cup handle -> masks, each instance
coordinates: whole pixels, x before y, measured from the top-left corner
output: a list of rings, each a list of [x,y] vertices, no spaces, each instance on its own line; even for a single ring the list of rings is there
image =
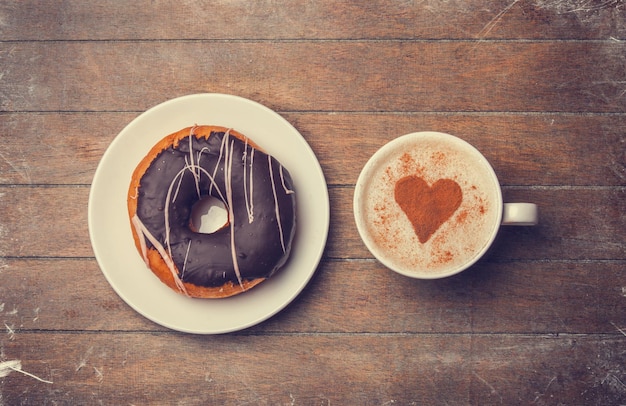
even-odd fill
[[[530,203],[504,203],[502,221],[502,225],[531,226],[538,224],[538,208],[536,204]]]

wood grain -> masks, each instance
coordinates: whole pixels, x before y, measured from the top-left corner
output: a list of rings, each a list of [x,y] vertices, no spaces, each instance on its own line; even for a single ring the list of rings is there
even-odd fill
[[[19,353],[23,369],[54,383],[46,384],[14,372],[0,382],[4,402],[11,404],[19,403],[40,404],[51,398],[65,404],[91,404],[103,401],[118,404],[157,404],[170,403],[193,404],[343,404],[355,402],[367,405],[397,403],[530,404],[540,400],[567,399],[579,404],[596,403],[613,404],[625,401],[620,379],[620,369],[624,362],[623,339],[603,336],[554,336],[462,335],[418,334],[323,336],[296,335],[195,337],[176,334],[147,334],[135,333],[90,335],[89,342],[75,334],[42,332],[21,334],[4,344],[4,352],[11,360]]]
[[[2,73],[5,85],[0,96],[0,109],[7,111],[142,111],[168,99],[188,93],[213,92],[237,94],[260,102],[275,110],[306,111],[477,111],[588,112],[609,113],[622,112],[626,107],[624,94],[626,43],[618,41],[592,42],[392,42],[310,42],[192,41],[66,42],[0,42],[0,54],[7,63]]]
[[[0,10],[4,24],[1,33],[4,40],[117,40],[140,39],[398,39],[426,38],[431,39],[503,39],[516,38],[549,39],[587,39],[624,38],[626,34],[626,12],[620,2],[554,1],[494,1],[487,4],[479,0],[435,2],[430,1],[410,2],[383,1],[345,2],[340,8],[332,0],[323,0],[312,3],[305,0],[250,3],[235,1],[223,1],[204,4],[195,2],[153,2],[146,0],[132,2],[102,1],[96,5],[74,0],[60,2],[50,7],[41,7],[39,1],[29,0],[4,4]]]

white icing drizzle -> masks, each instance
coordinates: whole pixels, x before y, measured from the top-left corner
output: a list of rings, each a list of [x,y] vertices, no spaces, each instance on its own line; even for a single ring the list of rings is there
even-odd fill
[[[143,237],[142,226],[139,217],[135,214],[131,220],[132,223],[135,229],[136,235],[140,238],[138,238],[140,245],[141,252],[142,258],[149,267],[149,261],[147,255],[147,247],[144,236]]]
[[[188,296],[189,295],[182,281],[178,275],[175,264],[173,262],[171,257],[160,243],[149,231],[136,214],[132,217],[132,221],[138,234],[140,240],[147,238],[157,250],[166,264],[172,275],[176,285],[181,292]],[[144,251],[144,259],[148,264],[147,251]],[[141,243],[143,252],[143,250],[145,242]]]
[[[210,152],[210,149],[207,147],[203,147],[198,153],[196,161],[199,168],[200,166],[200,161],[202,157],[203,153],[208,152]]]
[[[165,243],[167,247],[169,255],[171,258],[170,235],[169,212],[170,201],[174,202],[170,198],[174,184],[179,177],[182,178],[182,176],[187,169],[187,167],[185,167],[179,171],[170,184],[166,197],[164,211],[165,239]],[[180,181],[179,184],[180,187]]]
[[[223,155],[225,146],[230,134],[230,129],[225,132],[221,143],[219,155],[215,165],[212,177],[214,178],[216,176],[220,161],[222,160]],[[209,192],[207,193],[211,194],[213,186],[213,184],[209,187]]]
[[[268,154],[269,171],[273,194],[275,206],[275,210],[276,218],[280,236],[281,245],[283,252],[286,252],[286,248],[285,246],[282,225],[280,217],[280,213],[276,189],[274,181],[274,178],[272,166],[272,157]]]
[[[175,178],[176,180],[178,177],[178,184],[175,191],[171,201],[172,203],[175,202],[178,195],[183,178],[183,176],[178,176],[186,170],[190,168],[189,163],[187,159],[187,157],[185,157],[185,166],[182,171],[179,171],[179,172]]]
[[[285,181],[283,167],[281,164],[279,167],[279,171],[281,179],[281,183],[286,194],[294,194],[295,192],[287,187],[285,183]]]
[[[253,184],[254,186],[253,177],[253,164],[254,162],[255,148],[251,149],[250,158],[250,168],[249,181],[250,187],[249,185],[250,201],[250,211],[253,215],[254,210],[254,206],[252,196],[253,198],[254,191]]]
[[[255,148],[250,148],[250,172],[251,173],[247,174],[248,139],[246,137],[244,147],[244,151],[242,156],[243,168],[243,177],[244,195],[246,208],[248,216],[248,222],[252,223],[254,220],[253,187],[253,161]]]
[[[192,240],[189,240],[188,246],[186,252],[185,258],[183,263],[183,267],[180,278],[183,279],[184,279],[185,269],[186,271],[186,266],[188,259],[188,257]]]
[[[186,161],[187,166],[189,166],[190,170],[194,177],[196,187],[197,195],[199,199],[201,198],[199,181],[200,179],[200,173],[199,169],[196,173],[195,167],[199,168],[199,166],[196,166],[194,162],[193,148],[193,144],[192,144],[194,136],[194,130],[198,127],[195,125],[190,129],[189,140],[189,162]]]
[[[236,253],[234,224],[235,220],[233,207],[232,184],[232,168],[233,150],[234,141],[226,142],[227,147],[225,152],[224,161],[225,184],[226,194],[226,206],[228,207],[230,223],[230,228],[231,252],[234,269],[240,287],[244,290],[243,282],[242,280]],[[224,134],[224,138],[229,137],[229,132]]]

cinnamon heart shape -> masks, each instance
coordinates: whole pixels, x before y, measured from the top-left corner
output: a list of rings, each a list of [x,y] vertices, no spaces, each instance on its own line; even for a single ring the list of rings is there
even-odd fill
[[[397,181],[394,192],[396,201],[409,219],[420,242],[425,243],[439,228],[442,224],[448,220],[461,204],[462,200],[462,190],[456,182],[450,179],[439,179],[431,187],[422,178],[413,175],[404,177]]]

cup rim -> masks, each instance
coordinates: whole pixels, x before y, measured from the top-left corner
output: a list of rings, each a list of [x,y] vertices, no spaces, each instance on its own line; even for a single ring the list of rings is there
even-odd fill
[[[469,268],[482,258],[492,245],[501,226],[503,211],[503,200],[501,188],[496,172],[487,158],[474,146],[460,137],[446,133],[435,131],[419,131],[402,135],[391,140],[379,148],[368,160],[358,176],[353,195],[353,210],[354,218],[358,232],[362,241],[371,254],[381,263],[391,270],[402,275],[416,279],[439,279],[455,275]],[[371,240],[367,238],[367,233],[360,202],[361,203],[367,177],[383,156],[399,144],[411,140],[419,140],[428,137],[437,137],[446,138],[465,147],[485,164],[487,171],[490,175],[492,182],[495,186],[494,190],[496,199],[496,216],[493,229],[482,248],[467,262],[441,272],[424,271],[414,269],[409,271],[396,267],[380,254]]]

